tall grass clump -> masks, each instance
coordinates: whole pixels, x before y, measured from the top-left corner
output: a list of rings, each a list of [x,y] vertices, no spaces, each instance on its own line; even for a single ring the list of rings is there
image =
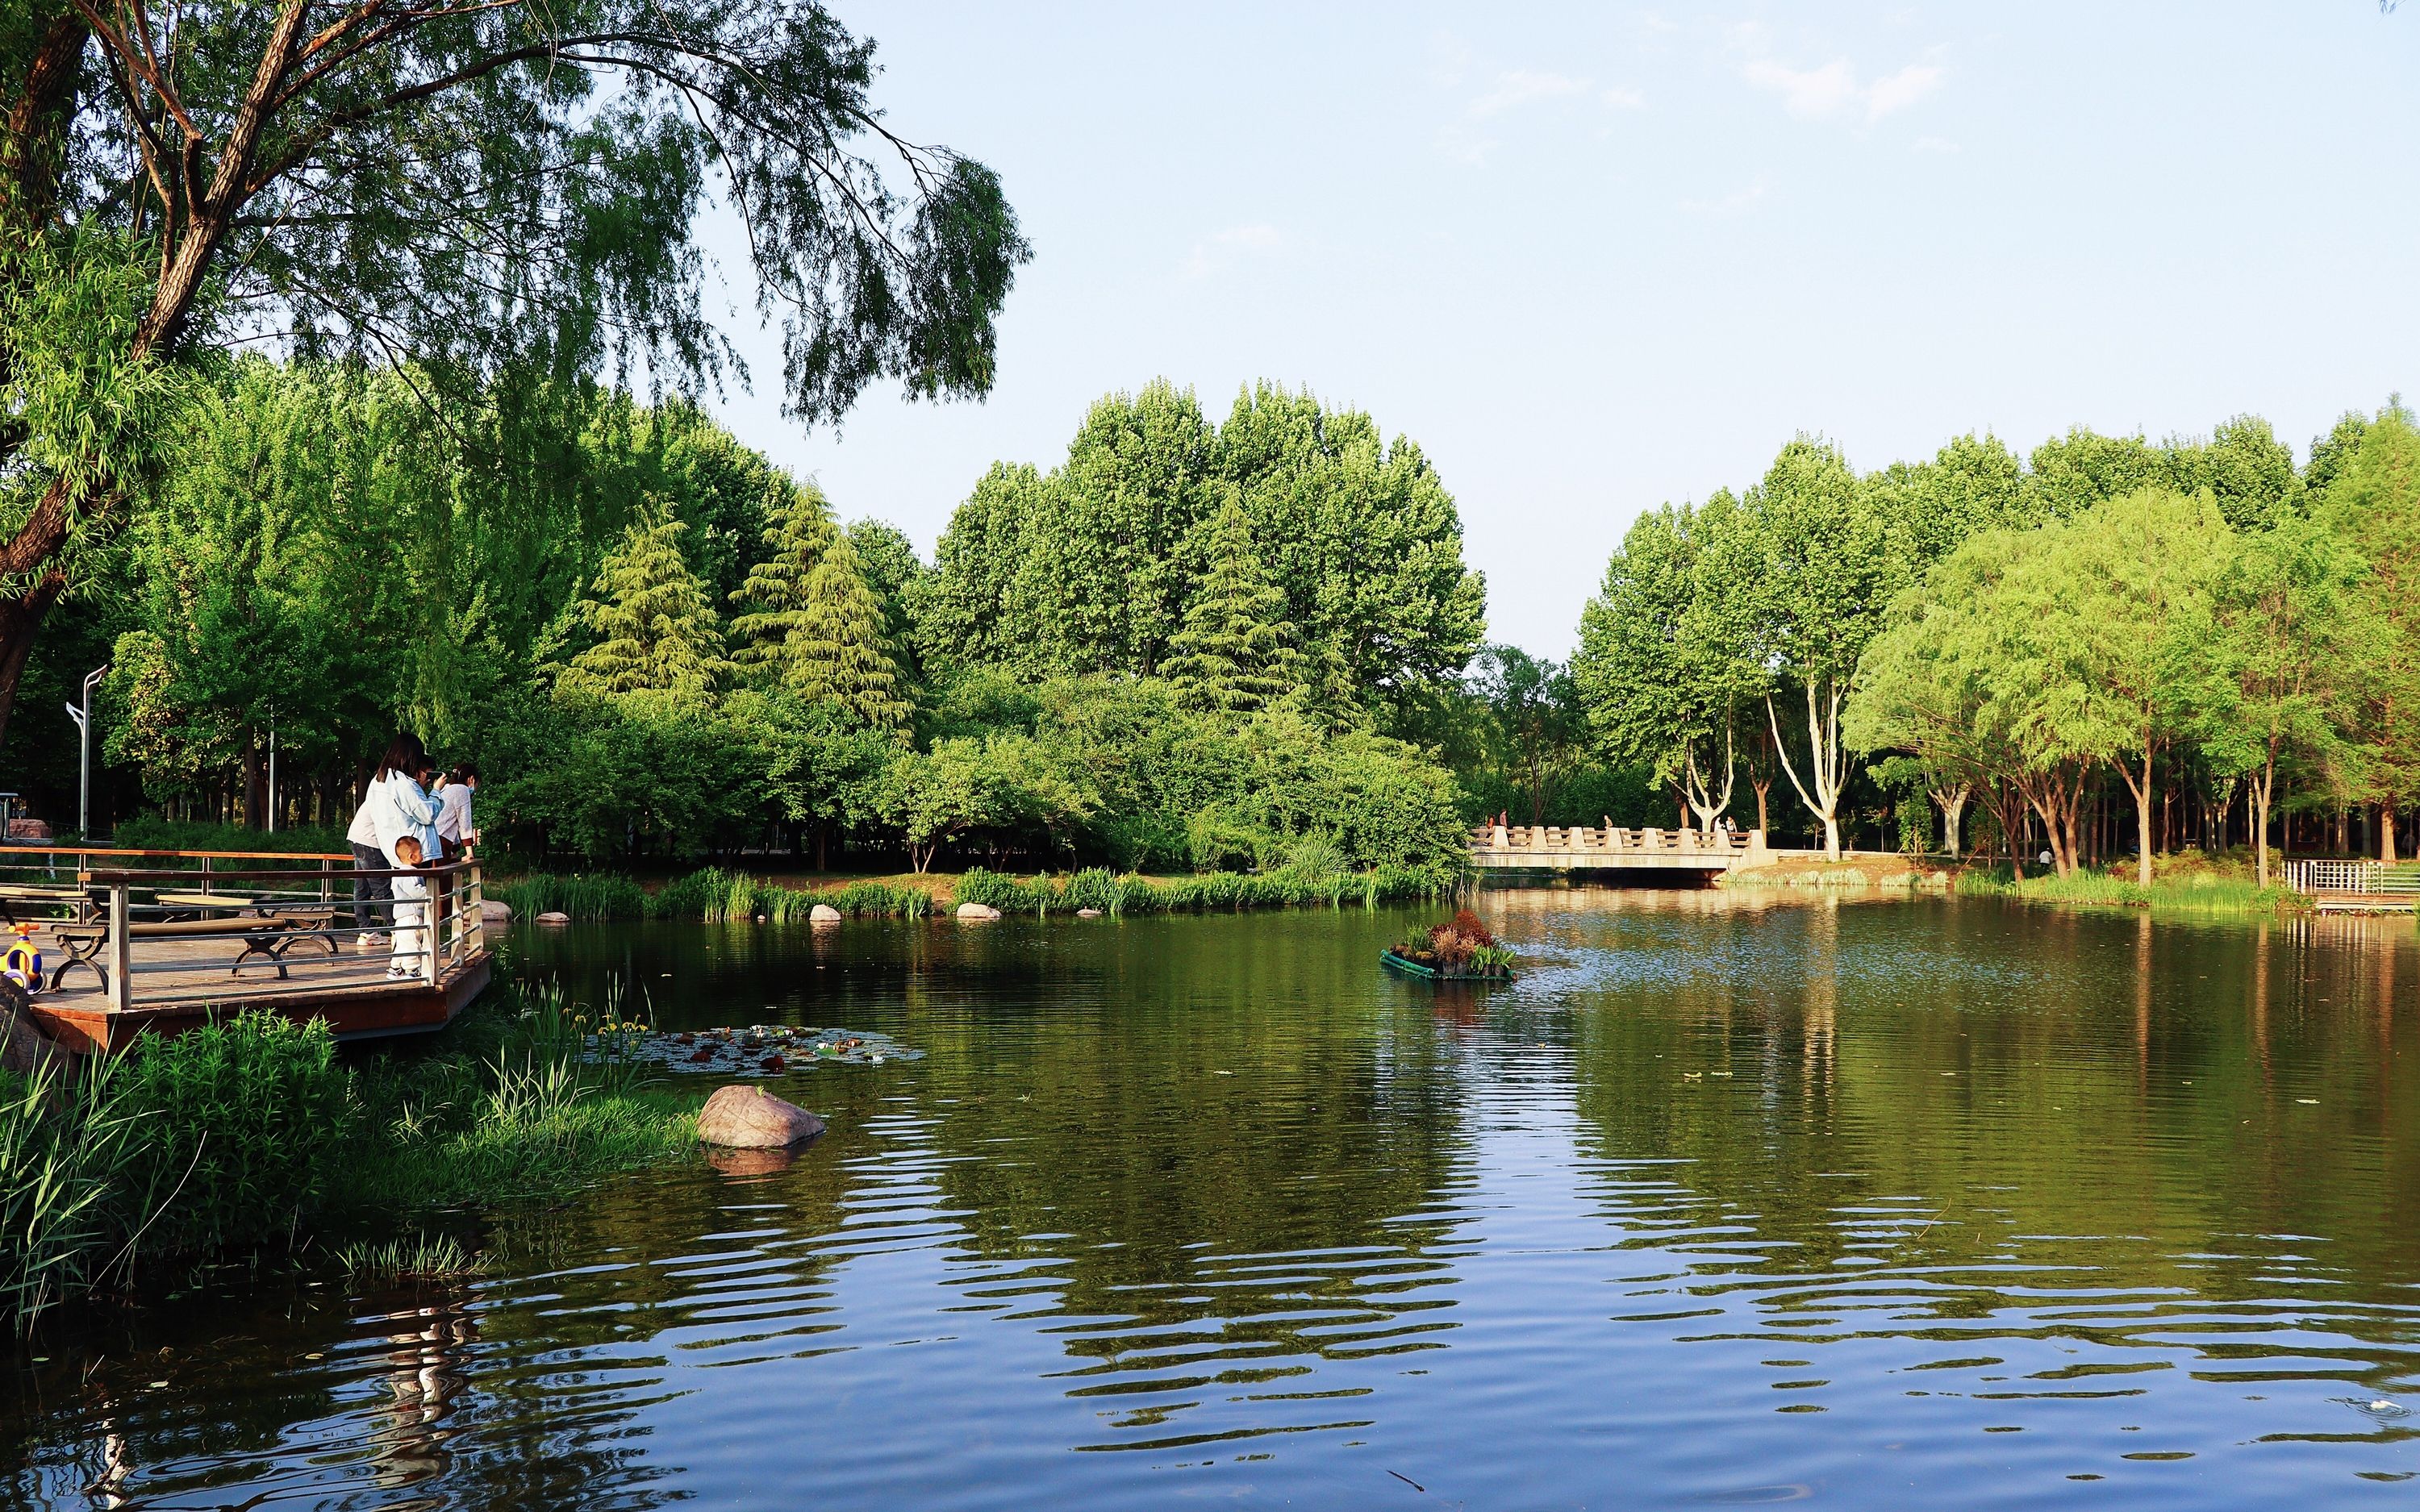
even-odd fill
[[[141,1119],[143,1157],[129,1196],[149,1220],[131,1241],[141,1250],[162,1255],[201,1255],[247,1246],[290,1232],[302,1216],[318,1206],[332,1178],[330,1153],[349,1139],[351,1110],[346,1075],[336,1062],[334,1038],[324,1019],[299,1024],[256,1010],[171,1037],[146,1036],[126,1052],[116,1076],[116,1095]]]
[[[138,1119],[117,1095],[114,1066],[103,1062],[78,1073],[54,1058],[25,1076],[0,1074],[0,1311],[25,1322],[48,1306],[99,1284],[122,1242],[128,1211],[125,1194],[143,1156]]]
[[[525,918],[547,912],[561,912],[579,923],[645,918],[652,912],[647,891],[631,878],[614,873],[579,874],[533,873],[508,880],[486,882],[485,896],[509,903],[517,916]]]

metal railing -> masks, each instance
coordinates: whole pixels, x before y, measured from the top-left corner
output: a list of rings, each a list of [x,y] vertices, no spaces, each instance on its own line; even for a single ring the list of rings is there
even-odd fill
[[[2280,868],[2287,886],[2296,892],[2314,896],[2326,893],[2348,893],[2370,895],[2420,895],[2420,863],[2383,863],[2372,860],[2316,858],[2281,861]]]
[[[170,1002],[230,1002],[404,985],[434,986],[486,950],[483,875],[475,857],[411,869],[354,870],[350,857],[321,854],[143,851],[62,847],[12,847],[0,856],[0,916],[27,931],[48,958],[41,999],[70,1000],[96,984],[113,1012]],[[422,896],[371,901],[367,918],[358,917],[349,886],[355,878],[420,883]],[[367,956],[346,951],[380,933],[387,948]]]

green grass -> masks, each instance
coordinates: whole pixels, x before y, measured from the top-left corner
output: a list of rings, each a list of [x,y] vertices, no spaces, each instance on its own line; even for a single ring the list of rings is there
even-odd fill
[[[258,1011],[171,1038],[150,1039],[83,1071],[0,1084],[0,1312],[23,1322],[61,1301],[132,1287],[175,1266],[281,1251],[305,1260],[329,1235],[355,1238],[332,1253],[348,1272],[409,1274],[458,1268],[433,1240],[405,1238],[429,1213],[557,1198],[607,1175],[693,1149],[699,1095],[650,1081],[636,1064],[583,1064],[580,1038],[594,1021],[628,1018],[620,1006],[572,1004],[558,989],[501,986],[429,1045],[383,1047],[354,1061],[339,1056],[325,1022],[298,1025]]]
[[[2248,878],[2208,866],[2177,866],[2146,887],[2132,879],[2084,870],[2063,879],[2048,872],[2015,880],[2006,867],[1969,867],[1958,874],[1955,889],[1959,895],[2009,897],[2031,903],[2062,905],[2145,908],[2156,913],[2251,917],[2298,909],[2304,903],[2289,889],[2276,884],[2263,888]]]

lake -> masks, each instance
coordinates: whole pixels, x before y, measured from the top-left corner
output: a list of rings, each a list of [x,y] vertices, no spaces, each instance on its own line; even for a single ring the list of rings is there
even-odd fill
[[[648,925],[517,936],[517,970],[559,975],[583,996],[641,985],[667,1027],[776,1022],[878,1030],[927,1054],[921,1061],[799,1071],[768,1084],[825,1115],[831,1131],[790,1163],[703,1159],[615,1180],[577,1204],[496,1224],[494,1275],[370,1293],[283,1277],[46,1333],[0,1379],[0,1497],[32,1506],[1128,1508],[1193,1503],[1389,1507],[2411,1505],[2420,1464],[2420,1106],[2401,1062],[2420,1046],[2420,941],[2410,919],[2195,924],[1973,900],[1846,902],[1586,889],[1482,893],[1478,908],[1524,960],[1513,985],[1444,988],[1382,973],[1376,951],[1433,910],[793,928]]]

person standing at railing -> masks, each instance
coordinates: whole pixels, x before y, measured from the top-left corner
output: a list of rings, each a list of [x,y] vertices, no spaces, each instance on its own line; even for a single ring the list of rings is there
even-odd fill
[[[385,947],[393,908],[393,890],[388,876],[372,874],[399,869],[394,843],[404,835],[413,835],[424,847],[433,844],[432,829],[437,816],[437,801],[423,789],[421,779],[432,768],[421,740],[405,732],[391,741],[367,789],[348,833],[355,862],[354,918],[359,948],[365,950]]]
[[[438,794],[441,806],[436,827],[442,845],[442,859],[452,861],[469,854],[477,835],[472,808],[479,779],[476,764],[464,761],[443,777]]]

